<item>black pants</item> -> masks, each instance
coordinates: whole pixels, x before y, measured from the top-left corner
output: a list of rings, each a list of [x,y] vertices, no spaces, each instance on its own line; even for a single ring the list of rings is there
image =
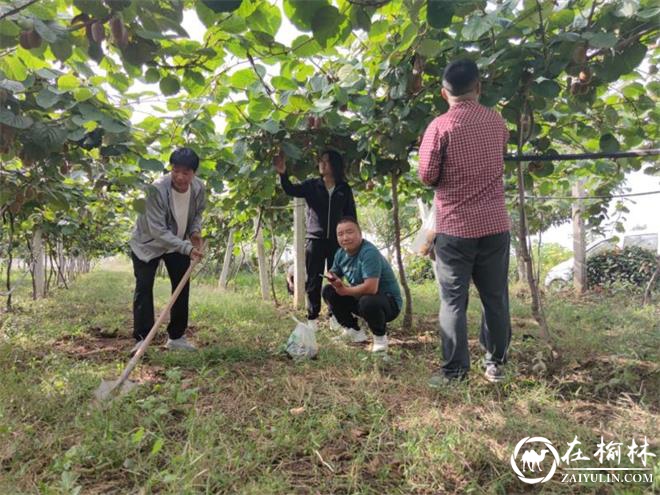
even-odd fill
[[[190,265],[190,257],[177,253],[170,253],[146,262],[139,259],[135,254],[131,253],[136,284],[133,302],[134,329],[133,334],[136,340],[144,340],[154,324],[154,312],[153,289],[156,272],[161,258],[164,261],[171,283],[173,293]],[[170,314],[170,321],[167,329],[170,339],[176,339],[182,337],[188,325],[189,303],[189,283],[187,283],[172,307]]]
[[[351,296],[342,296],[337,293],[334,287],[330,285],[326,285],[323,289],[323,297],[333,314],[341,325],[348,328],[359,329],[358,323],[355,314],[365,319],[370,329],[374,335],[381,336],[386,334],[386,323],[395,319],[398,315],[400,311],[394,298],[391,294],[362,295],[358,298]]]
[[[459,377],[466,374],[470,366],[467,332],[467,314],[469,283],[472,278],[479,293],[482,305],[482,313],[480,341],[486,352],[486,364],[502,364],[506,362],[507,352],[511,338],[511,329],[509,309],[508,277],[510,236],[508,232],[479,238],[462,238],[441,234],[436,235],[435,250],[440,290],[440,307],[439,320],[444,362],[442,368],[445,375],[449,377]]]
[[[322,279],[319,275],[323,274],[326,268],[330,270],[333,264],[335,254],[339,247],[337,243],[328,239],[307,239],[306,244],[306,258],[305,256],[307,278],[305,287],[307,296],[307,305],[308,319],[313,320],[317,319],[320,313],[321,307],[321,297]]]

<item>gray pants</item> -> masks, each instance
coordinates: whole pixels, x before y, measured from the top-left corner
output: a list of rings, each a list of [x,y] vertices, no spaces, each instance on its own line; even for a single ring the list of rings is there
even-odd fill
[[[440,290],[440,302],[439,323],[443,354],[442,372],[449,378],[460,378],[466,374],[470,366],[467,333],[467,310],[470,279],[472,278],[479,293],[482,304],[482,315],[480,341],[486,351],[485,364],[504,364],[511,337],[511,329],[509,309],[508,278],[510,234],[506,232],[499,234],[478,238],[463,238],[440,234],[435,238],[435,250]]]

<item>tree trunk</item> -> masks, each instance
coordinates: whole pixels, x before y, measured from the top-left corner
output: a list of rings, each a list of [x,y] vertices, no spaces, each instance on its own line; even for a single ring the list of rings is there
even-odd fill
[[[33,233],[32,246],[32,255],[34,262],[34,281],[35,279],[33,298],[38,299],[45,297],[45,285],[46,281],[45,266],[45,260],[43,243],[42,232],[38,227]]]
[[[231,263],[232,258],[233,254],[234,242],[234,236],[235,228],[231,228],[228,235],[227,241],[227,245],[222,268],[218,284],[218,287],[223,290],[227,290]]]
[[[573,279],[575,292],[579,295],[583,295],[587,287],[585,226],[582,214],[583,208],[583,200],[577,200],[572,206],[573,240],[573,255],[574,259],[573,270]],[[583,197],[583,186],[581,178],[577,180],[573,185],[573,195],[579,197]]]
[[[12,308],[12,293],[13,291],[11,285],[11,274],[13,259],[13,251],[14,229],[14,219],[12,214],[9,211],[7,214],[9,217],[9,235],[7,251],[6,285],[7,291],[6,310],[11,312]]]
[[[305,206],[304,199],[300,198],[294,198],[294,258],[295,262],[294,279],[294,306],[298,309],[304,308],[306,303],[305,282],[306,278],[305,267]]]
[[[64,257],[62,241],[58,240],[56,243],[56,250],[58,273],[58,283],[66,286],[66,282],[65,277],[63,272],[64,262]]]
[[[660,275],[660,255],[657,259],[657,267],[648,283],[644,293],[643,301],[643,305],[649,304],[651,300],[651,294]]]
[[[395,231],[395,250],[399,273],[400,281],[405,293],[405,309],[402,326],[404,329],[409,330],[412,328],[412,300],[410,290],[407,281],[401,253],[401,232],[399,216],[398,187],[399,176],[398,171],[391,174],[392,184],[391,188],[392,192],[392,197],[393,209],[392,213]]]
[[[549,331],[544,315],[539,291],[537,283],[535,279],[532,261],[528,245],[528,233],[525,210],[525,195],[524,176],[522,162],[518,162],[517,167],[518,186],[519,218],[518,228],[520,256],[523,260],[525,265],[526,276],[530,289],[532,300],[531,308],[533,316],[539,325],[541,337],[546,341],[551,343]],[[519,138],[518,147],[518,154],[522,156],[522,126],[519,120],[518,127],[518,134]]]
[[[257,256],[261,295],[262,299],[266,301],[269,300],[268,273],[264,242],[261,214],[255,219],[256,236]]]

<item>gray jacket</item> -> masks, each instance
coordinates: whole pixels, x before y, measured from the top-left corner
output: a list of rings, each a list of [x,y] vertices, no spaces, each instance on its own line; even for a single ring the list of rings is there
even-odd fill
[[[139,215],[129,243],[132,250],[140,260],[147,262],[168,252],[177,252],[182,254],[189,255],[193,248],[192,244],[189,239],[192,233],[201,233],[202,213],[206,205],[204,183],[195,176],[191,185],[190,204],[186,232],[182,241],[176,234],[178,229],[173,211],[172,186],[171,176],[169,174],[157,180],[147,188],[146,203],[146,212]]]

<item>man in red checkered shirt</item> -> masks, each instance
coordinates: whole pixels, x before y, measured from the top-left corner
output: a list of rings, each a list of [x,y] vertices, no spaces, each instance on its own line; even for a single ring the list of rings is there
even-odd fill
[[[426,184],[435,188],[436,228],[435,248],[441,303],[439,318],[444,360],[441,371],[431,378],[430,385],[436,386],[466,377],[470,366],[466,316],[470,278],[474,281],[482,302],[481,343],[485,350],[485,376],[491,383],[503,380],[502,366],[505,362],[511,335],[508,294],[509,234],[510,225],[505,203],[503,176],[504,167],[503,156],[508,138],[508,132],[504,121],[498,113],[479,104],[480,84],[478,68],[472,60],[457,60],[444,70],[442,95],[449,105],[449,110],[431,122],[424,134],[419,153],[419,178]]]

